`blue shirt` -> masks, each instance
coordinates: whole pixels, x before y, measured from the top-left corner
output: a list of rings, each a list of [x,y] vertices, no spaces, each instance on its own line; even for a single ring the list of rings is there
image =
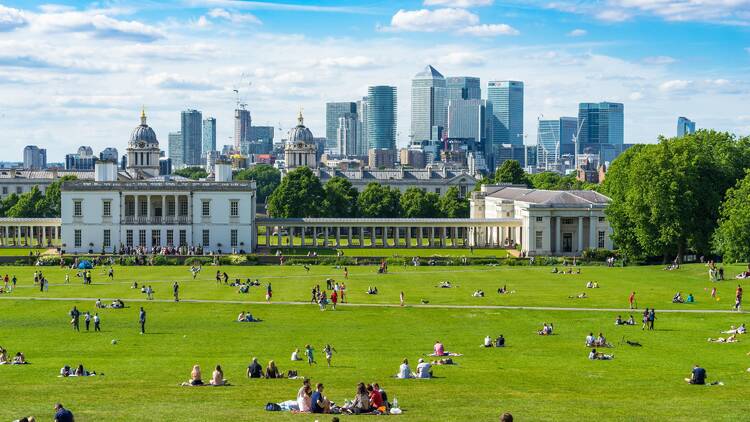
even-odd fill
[[[704,368],[700,367],[696,367],[692,370],[693,378],[692,382],[695,384],[705,384],[706,372]]]
[[[146,314],[145,311],[141,310],[139,316],[140,323],[141,322],[145,322],[146,318]]]
[[[56,412],[55,417],[56,422],[74,422],[74,418],[72,412],[64,408],[61,408]]]
[[[318,401],[322,401],[323,397],[321,393],[317,391],[312,392],[311,401],[311,412],[314,413],[323,413],[324,409],[320,406],[318,405]]]

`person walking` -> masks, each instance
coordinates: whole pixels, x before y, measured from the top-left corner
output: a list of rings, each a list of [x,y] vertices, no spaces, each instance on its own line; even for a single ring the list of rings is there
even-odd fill
[[[80,331],[79,326],[79,321],[80,313],[75,306],[72,309],[69,314],[72,318],[71,323],[73,326],[74,330],[79,331]]]
[[[330,298],[332,305],[332,309],[335,310],[336,308],[337,301],[338,299],[337,292],[334,290],[331,294]]]
[[[85,327],[86,331],[89,331],[90,323],[91,321],[91,317],[90,312],[87,311],[84,315],[84,319]]]
[[[93,318],[94,324],[94,328],[95,332],[99,332],[101,331],[100,326],[100,318],[97,312],[94,316]]]
[[[400,306],[402,306],[403,307],[405,303],[404,297],[404,293],[402,290],[400,293]]]
[[[141,327],[140,334],[145,334],[146,313],[143,308],[144,307],[140,307],[139,315],[139,319],[140,327]]]
[[[175,281],[173,285],[173,292],[174,300],[175,302],[179,302],[179,286],[178,282]]]
[[[270,282],[268,282],[266,288],[266,300],[269,304],[272,297],[272,287]]]
[[[628,299],[629,303],[630,309],[636,309],[635,300],[635,291],[633,291],[630,295]]]
[[[741,285],[738,285],[736,291],[736,295],[734,307],[734,310],[739,312],[741,309],[741,304],[743,292]]]
[[[655,314],[655,310],[656,309],[652,308],[649,313],[648,319],[649,323],[649,330],[654,330]]]

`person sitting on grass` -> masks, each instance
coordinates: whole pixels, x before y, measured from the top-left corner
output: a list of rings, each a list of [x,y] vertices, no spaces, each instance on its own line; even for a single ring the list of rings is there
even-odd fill
[[[200,366],[196,364],[193,367],[191,373],[190,380],[186,382],[182,383],[182,386],[203,386],[204,384],[202,381],[201,371]]]
[[[482,347],[488,348],[489,347],[493,347],[493,345],[492,338],[488,335],[487,335],[484,340],[484,343]]]
[[[12,361],[12,364],[15,365],[28,364],[28,363],[25,358],[25,355],[21,352],[17,352]]]
[[[633,316],[632,313],[629,317],[629,319],[624,323],[627,325],[635,325],[635,321]]]
[[[378,290],[376,286],[368,286],[367,294],[372,295],[376,295],[378,294]]]
[[[404,358],[399,368],[399,372],[397,373],[396,377],[400,379],[406,379],[413,378],[415,377],[411,370],[409,366],[408,359]]]
[[[706,370],[697,364],[696,363],[693,369],[689,378],[685,378],[685,380],[688,384],[695,385],[705,385],[705,383],[707,376]]]
[[[8,354],[7,350],[0,346],[0,365],[7,364],[9,363],[8,358]]]
[[[690,292],[685,301],[687,303],[694,303],[695,301],[694,297],[692,293],[691,294]]]
[[[732,334],[732,335],[726,338],[720,337],[715,339],[709,338],[708,337],[708,342],[721,343],[731,343],[738,342],[738,339],[736,338],[736,334]]]
[[[434,356],[442,356],[446,355],[444,348],[444,346],[438,339],[434,344],[433,348],[433,352]]]
[[[260,366],[256,357],[253,357],[252,360],[251,364],[248,366],[247,371],[247,377],[250,378],[262,378],[263,376],[263,370],[262,366]]]
[[[595,346],[600,347],[610,347],[612,346],[607,343],[606,339],[600,331],[595,341]]]
[[[734,326],[731,326],[730,330],[724,331],[722,331],[722,333],[727,334],[745,334],[746,332],[746,328],[744,323],[739,326],[740,327],[735,328]]]
[[[559,271],[557,267],[554,267],[552,271],[553,274],[557,274]]]
[[[283,377],[283,376],[280,372],[276,366],[274,361],[270,360],[266,368],[265,373],[265,378],[270,379],[284,378]]]
[[[301,361],[302,359],[299,355],[299,350],[300,349],[296,348],[295,349],[291,355],[291,361]]]
[[[586,288],[593,288],[593,283],[594,282],[590,281],[588,283],[587,281]]]
[[[674,296],[672,300],[672,303],[684,303],[684,300],[681,295],[681,292],[677,292]]]
[[[498,289],[497,292],[499,294],[504,294],[508,293],[507,285],[502,286],[504,287]]]
[[[596,351],[596,349],[592,349],[589,354],[588,358],[591,360],[609,360],[614,359],[614,355],[609,355],[602,353]]]
[[[416,378],[432,378],[432,374],[431,365],[429,362],[425,362],[422,358],[419,358],[416,370]]]
[[[311,410],[311,400],[312,390],[309,379],[304,379],[302,387],[298,390],[297,397],[297,403],[299,412],[305,413],[309,413]]]
[[[367,384],[366,388],[368,395],[370,406],[375,409],[381,410],[387,410],[387,406],[385,400],[377,383],[373,384]],[[385,407],[385,409],[380,408]]]
[[[618,315],[615,322],[615,325],[619,326],[622,325],[626,325],[625,322],[626,321],[623,321],[620,315]]]
[[[216,365],[215,369],[212,374],[212,377],[209,383],[213,386],[224,386],[229,385],[227,381],[224,378],[223,370],[222,369],[220,365]]]
[[[504,347],[505,345],[505,339],[502,334],[500,336],[495,339],[495,347]]]
[[[371,409],[370,401],[367,389],[364,383],[360,382],[357,386],[357,390],[354,398],[352,402],[343,408],[344,411],[349,414],[362,414],[369,413]]]
[[[324,385],[321,383],[316,384],[316,389],[313,393],[311,397],[311,413],[330,413],[330,402],[323,394]]]
[[[590,332],[588,336],[586,336],[585,343],[587,347],[595,347],[596,344],[595,343],[596,339],[593,334],[593,332]]]
[[[245,314],[244,311],[241,311],[237,318],[237,322],[245,322],[246,320]]]
[[[550,322],[550,324],[546,323],[543,323],[543,327],[538,331],[538,335],[544,335],[542,336],[550,335],[552,334],[553,326]]]

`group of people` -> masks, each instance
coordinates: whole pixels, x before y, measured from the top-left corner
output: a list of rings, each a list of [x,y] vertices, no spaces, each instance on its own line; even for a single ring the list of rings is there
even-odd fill
[[[642,330],[654,330],[655,316],[655,309],[651,308],[652,309],[646,308],[642,315]]]
[[[710,281],[715,282],[724,280],[724,267],[717,267],[716,263],[712,260],[709,260],[706,265],[708,268],[708,272]]]
[[[352,400],[346,400],[343,406],[338,406],[324,394],[324,385],[318,382],[313,389],[310,379],[305,378],[297,394],[296,400],[291,400],[276,404],[272,403],[269,405],[275,405],[273,410],[287,410],[296,413],[335,414],[382,414],[390,412],[399,414],[396,398],[392,407],[388,400],[387,394],[377,383],[367,384],[360,382],[357,386],[355,394]]]
[[[109,306],[110,308],[115,309],[121,309],[125,307],[125,305],[123,301],[119,299],[115,299]],[[95,307],[98,309],[106,309],[108,306],[101,301],[101,299],[97,299],[95,303]],[[153,290],[152,289],[151,294],[153,294]],[[151,296],[152,300],[153,296]]]
[[[259,378],[274,379],[285,378],[285,374],[279,370],[274,360],[269,360],[269,361],[265,369],[259,364],[257,358],[253,357],[251,362],[247,369],[246,374],[248,378]],[[296,377],[296,371],[289,370],[288,377],[292,378]]]
[[[260,319],[258,319],[254,318],[252,314],[248,311],[241,311],[239,315],[237,317],[237,322],[260,322]]]
[[[544,335],[542,336],[552,335],[554,330],[554,326],[553,323],[547,323],[545,322],[540,330],[536,331],[538,335]]]
[[[672,302],[673,303],[694,303],[695,299],[692,293],[688,294],[687,298],[683,298],[681,292],[678,291],[673,297]]]
[[[86,370],[82,364],[80,364],[74,369],[68,365],[63,366],[60,371],[60,377],[70,377],[91,376],[95,376],[98,374],[94,371],[90,371]],[[97,375],[105,375],[101,373]]]
[[[504,347],[505,345],[505,340],[504,336],[501,334],[493,341],[493,339],[488,335],[485,337],[484,342],[482,347],[488,348],[491,347]]]
[[[75,331],[80,331],[80,320],[82,315],[84,320],[85,328],[86,332],[90,330],[90,325],[93,320],[94,323],[94,331],[97,332],[101,331],[101,325],[100,327],[101,320],[98,313],[96,313],[92,316],[89,310],[82,314],[75,305],[68,314],[71,318],[70,323]]]
[[[207,385],[202,380],[202,375],[200,366],[196,364],[192,369],[189,380],[180,384],[183,386],[202,386],[206,385],[217,386],[228,386],[229,384],[225,378],[224,380],[224,374],[221,366],[217,364]]]
[[[635,325],[635,323],[633,315],[631,314],[627,320],[623,320],[621,316],[622,315],[618,315],[615,321],[615,325],[621,326],[622,325]]]
[[[41,292],[48,291],[49,289],[49,282],[47,278],[43,274],[41,271],[35,271],[33,274],[33,281],[34,285],[38,285]],[[88,284],[84,280],[84,284]],[[13,284],[15,285],[15,281]],[[68,278],[65,279],[68,280]],[[15,275],[14,278],[15,280]]]
[[[592,331],[586,338],[585,343],[587,347],[613,347],[610,343],[609,344],[603,334],[600,332],[595,338]]]
[[[0,365],[19,365],[28,364],[25,357],[24,353],[20,352],[20,351],[15,354],[11,359],[7,350],[0,345]]]
[[[327,289],[331,291],[330,296],[330,302],[334,311],[339,301],[344,302],[346,286],[343,282],[339,284],[331,279],[326,280]],[[321,311],[325,310],[329,302],[329,297],[326,291],[321,289],[320,284],[313,287],[311,294],[311,303],[315,303],[319,305]]]
[[[404,358],[395,377],[400,379],[419,378],[433,378],[432,368],[432,364],[428,362],[421,358],[418,359],[418,363],[416,368],[416,372],[413,372],[410,367],[408,359]]]
[[[0,287],[0,293],[11,293],[15,288],[17,281],[17,279],[15,275],[11,277],[6,273],[3,278],[3,285],[1,289]]]
[[[599,288],[599,286],[598,282],[594,281],[590,281],[586,283],[586,288]]]

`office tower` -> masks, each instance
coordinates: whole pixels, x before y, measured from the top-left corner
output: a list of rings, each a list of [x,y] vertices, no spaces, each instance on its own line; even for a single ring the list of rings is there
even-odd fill
[[[234,150],[247,155],[248,143],[251,139],[250,134],[251,122],[252,124],[250,111],[243,108],[235,109],[234,128]]]
[[[38,170],[46,168],[47,164],[46,153],[46,149],[41,149],[34,145],[29,145],[24,148],[23,153],[23,161],[24,169],[33,170]]]
[[[113,147],[108,147],[101,151],[99,155],[99,159],[105,161],[109,161],[117,163],[119,159],[119,153],[117,149]]]
[[[171,160],[171,165],[173,169],[177,169],[184,166],[184,162],[183,155],[184,151],[182,133],[179,131],[175,132],[170,132],[168,135],[168,147],[169,157]]]
[[[448,77],[446,80],[446,101],[455,100],[464,100],[481,99],[481,90],[480,79],[476,77]]]
[[[202,125],[202,147],[201,151],[202,155],[203,155],[209,151],[216,151],[216,119],[212,117],[203,120]]]
[[[444,76],[429,64],[423,71],[416,74],[412,80],[411,128],[411,139],[415,141],[438,139],[438,131],[446,127],[446,82]]]
[[[189,109],[181,112],[181,130],[183,141],[183,161],[185,165],[192,166],[201,164],[202,140],[202,113],[197,110]]]
[[[396,145],[397,121],[397,88],[392,86],[372,86],[368,88],[367,105],[367,127],[368,149],[386,149],[395,151]]]
[[[170,175],[172,172],[172,162],[171,158],[163,158],[163,157],[159,159],[159,175]]]
[[[572,155],[574,152],[574,136],[577,129],[578,120],[574,117],[560,117],[562,118],[551,120],[539,120],[537,134],[537,153],[536,162],[540,169],[547,171],[560,171],[560,157],[563,155]]]
[[[77,154],[81,157],[93,157],[93,151],[92,147],[88,146],[82,146],[78,148]]]
[[[579,108],[578,123],[582,126],[578,140],[579,146],[579,153],[585,148],[602,144],[621,145],[624,143],[624,106],[620,103],[600,102],[602,103],[580,103]]]
[[[523,82],[515,81],[489,81],[488,86],[487,101],[492,104],[494,118],[492,126],[493,137],[492,144],[497,145],[502,144],[523,145],[524,141],[523,137],[524,131],[523,123],[524,109],[524,86]]]
[[[357,144],[358,140],[358,136],[357,132],[358,128],[358,121],[356,113],[345,113],[339,117],[337,131],[337,136],[336,140],[337,148],[336,152],[342,156],[353,156],[358,155],[359,148]]]
[[[326,104],[326,149],[335,150],[340,149],[340,145],[337,145],[337,133],[339,125],[339,118],[346,114],[353,114],[357,113],[357,104],[354,102],[330,102]]]
[[[685,117],[679,117],[677,123],[677,137],[682,137],[686,135],[695,133],[695,124],[696,123]]]
[[[93,170],[97,158],[93,154],[93,149],[89,146],[80,146],[76,154],[66,154],[65,159],[65,170],[78,170],[80,171]]]
[[[355,155],[362,156],[367,156],[367,152],[369,145],[367,130],[368,113],[367,104],[367,98],[366,96],[357,101],[357,110],[358,126],[357,133],[359,138],[357,143],[358,145],[358,149]]]
[[[482,100],[476,99],[462,100],[464,99],[453,99],[448,101],[448,121],[447,134],[449,139],[462,139],[471,140],[479,145],[485,138],[486,130],[485,114],[486,102]]]
[[[251,141],[250,153],[255,154],[268,154],[272,151],[273,145],[275,127],[272,126],[251,126],[249,138]]]

